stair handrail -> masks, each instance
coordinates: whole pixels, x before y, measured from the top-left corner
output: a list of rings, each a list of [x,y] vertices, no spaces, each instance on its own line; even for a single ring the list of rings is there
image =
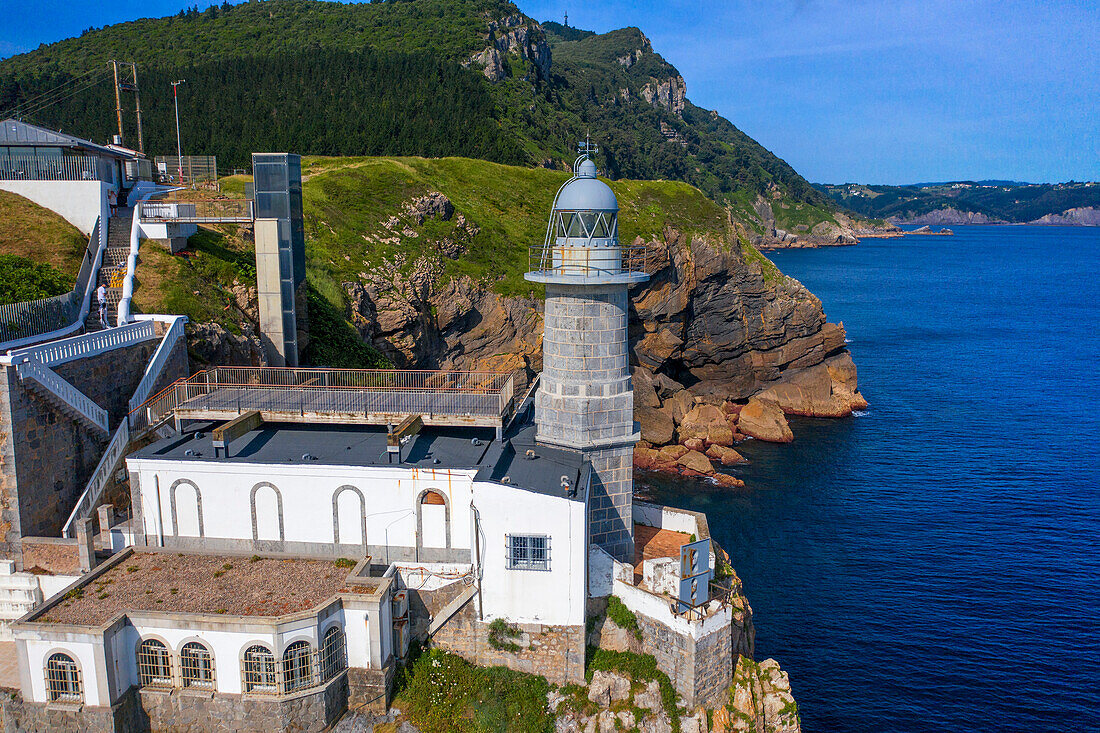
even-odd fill
[[[118,463],[124,456],[129,443],[129,430],[128,421],[124,419],[112,437],[85,488],[68,518],[62,530],[62,537],[71,537],[74,523],[78,519],[89,514],[100,498],[110,478],[114,473]]]
[[[151,324],[156,321],[170,321],[170,326],[162,338],[129,402],[128,411],[132,412],[147,399],[161,376],[174,347],[185,335],[185,325],[188,321],[187,316],[151,316],[139,315],[133,325],[145,323]]]
[[[167,189],[153,189],[143,194],[134,205],[131,222],[130,247],[122,289],[122,296],[116,311],[116,325],[121,326],[134,320],[131,311],[132,298],[136,285],[136,274],[141,232],[140,211],[142,203],[155,195],[161,195],[182,189],[178,188]]]
[[[109,434],[109,415],[106,411],[73,385],[47,366],[32,356],[25,356],[14,366],[21,381],[29,379],[39,384],[104,431]]]

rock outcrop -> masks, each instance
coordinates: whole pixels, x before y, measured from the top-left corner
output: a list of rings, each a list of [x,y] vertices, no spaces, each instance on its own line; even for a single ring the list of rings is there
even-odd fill
[[[502,81],[509,74],[505,62],[505,56],[514,55],[529,62],[537,80],[544,81],[549,79],[552,59],[550,46],[541,27],[521,14],[515,14],[499,20],[490,21],[487,26],[488,46],[482,51],[472,55],[466,65],[475,64],[483,68],[484,75],[492,82]]]
[[[770,733],[800,733],[800,721],[797,705],[791,693],[788,675],[780,669],[779,665],[773,658],[757,663],[742,655],[738,661],[728,705],[712,714],[713,725],[709,733],[757,733],[763,731]]]
[[[677,74],[661,79],[653,78],[641,88],[640,93],[646,102],[678,115],[682,114],[685,107],[686,93],[686,84],[682,76]]]

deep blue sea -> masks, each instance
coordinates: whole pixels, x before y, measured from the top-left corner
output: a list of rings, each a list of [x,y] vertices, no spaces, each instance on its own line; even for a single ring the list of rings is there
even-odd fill
[[[795,442],[783,447],[749,440],[741,448],[752,464],[736,472],[748,487],[734,492],[683,482],[653,486],[658,501],[708,512],[712,534],[730,553],[755,612],[757,658],[775,657],[789,673],[806,731],[1100,731],[1100,228],[963,226],[953,236],[868,240],[854,247],[783,251],[769,255],[780,268],[820,297],[830,321],[844,321],[869,410],[848,420],[792,420]]]

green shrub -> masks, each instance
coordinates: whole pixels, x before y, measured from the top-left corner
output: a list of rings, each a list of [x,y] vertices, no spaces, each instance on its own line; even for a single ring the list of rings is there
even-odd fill
[[[0,256],[0,305],[41,299],[63,294],[72,290],[72,280],[58,269],[48,264],[38,263],[26,258],[10,254]]]
[[[502,667],[477,667],[454,655],[435,649],[413,657],[398,679],[399,692],[395,704],[422,733],[473,733],[505,731],[512,733],[550,733],[553,729],[553,718],[547,709],[547,694],[551,686],[543,677],[516,672]]]
[[[511,652],[515,652],[519,651],[520,647],[509,639],[519,638],[521,632],[515,627],[509,624],[502,619],[498,618],[491,622],[489,629],[488,640],[491,647],[498,650]]]
[[[348,558],[339,558],[334,561],[335,567],[343,569],[350,569],[355,567],[356,563],[355,561]]]
[[[636,639],[641,640],[642,634],[635,614],[627,608],[617,596],[612,595],[609,599],[607,611],[607,617],[620,627],[632,632]]]

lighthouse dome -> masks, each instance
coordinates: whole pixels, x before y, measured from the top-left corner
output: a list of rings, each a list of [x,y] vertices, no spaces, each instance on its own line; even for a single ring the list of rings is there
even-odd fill
[[[579,164],[574,178],[565,184],[558,195],[554,209],[560,211],[618,211],[617,199],[609,186],[597,178],[596,165],[587,158]]]

